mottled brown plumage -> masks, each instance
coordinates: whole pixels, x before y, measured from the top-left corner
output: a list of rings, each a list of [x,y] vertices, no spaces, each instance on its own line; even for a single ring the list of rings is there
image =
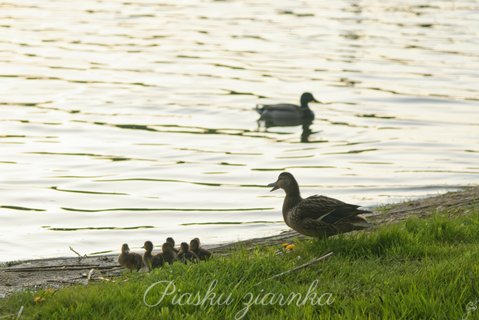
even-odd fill
[[[211,252],[201,247],[199,238],[195,238],[190,241],[190,250],[194,252],[198,257],[200,260],[204,260],[204,261],[208,260],[211,256],[212,255]]]
[[[174,252],[177,253],[179,252],[179,250],[175,248],[175,241],[172,237],[168,237],[166,240],[167,243],[170,243]]]
[[[177,260],[177,255],[172,244],[169,242],[165,242],[162,246],[162,250],[161,257],[163,258],[163,262],[170,264],[170,265],[174,263],[173,262]]]
[[[129,269],[131,273],[135,268],[137,272],[141,269],[142,265],[142,258],[140,254],[134,253],[130,253],[129,250],[128,243],[127,245],[126,243],[122,245],[121,252],[118,259],[119,264],[124,267]]]
[[[184,242],[182,242],[180,246],[180,250],[178,254],[178,259],[184,263],[186,264],[189,261],[195,263],[197,263],[199,261],[199,257],[192,251],[190,249],[188,243]]]
[[[152,242],[147,240],[144,244],[143,248],[145,249],[145,252],[143,256],[143,262],[144,264],[148,269],[150,271],[155,268],[161,267],[163,265],[164,261],[163,257],[161,253],[154,255],[152,254],[153,246]]]
[[[359,206],[345,203],[339,200],[320,195],[316,195],[303,199],[300,194],[299,186],[293,175],[287,172],[283,172],[279,176],[277,181],[267,186],[273,187],[272,191],[280,188],[286,191],[286,196],[283,203],[282,213],[285,223],[290,227],[300,233],[309,236],[322,238],[341,233],[364,229],[370,226],[368,222],[363,218],[358,216],[358,214],[369,213],[371,211],[359,209]]]

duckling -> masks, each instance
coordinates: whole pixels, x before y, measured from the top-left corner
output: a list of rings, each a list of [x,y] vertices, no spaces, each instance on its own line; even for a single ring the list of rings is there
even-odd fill
[[[190,250],[196,254],[200,260],[204,260],[205,261],[209,259],[212,254],[211,252],[205,249],[200,247],[200,242],[199,238],[195,238],[190,241]]]
[[[173,262],[177,260],[177,255],[175,251],[172,249],[174,249],[171,243],[172,242],[165,242],[162,246],[162,251],[161,255],[163,259],[163,261],[169,263],[170,265],[174,263]]]
[[[129,248],[127,243],[123,244],[121,249],[121,253],[119,256],[118,261],[121,266],[128,268],[131,273],[135,268],[137,272],[141,269],[142,265],[142,258],[140,254],[134,253],[129,253],[130,249]]]
[[[182,242],[180,246],[180,250],[178,254],[178,259],[184,263],[186,264],[188,260],[189,261],[195,263],[197,263],[199,260],[198,256],[193,252],[189,249],[189,247],[188,243],[184,242]]]
[[[265,129],[270,127],[279,126],[291,126],[304,125],[307,123],[311,124],[314,119],[314,112],[310,109],[308,104],[311,102],[318,102],[310,92],[306,92],[301,95],[300,102],[300,106],[286,103],[266,105],[256,105],[256,111],[260,114],[260,118],[257,121],[259,130],[262,121],[264,123]]]
[[[176,254],[177,252],[178,254],[179,250],[175,248],[175,241],[172,237],[168,237],[166,240],[166,242],[170,243],[172,245],[173,251],[175,251]]]
[[[145,242],[142,248],[146,249],[145,250],[145,252],[143,256],[143,262],[144,264],[148,269],[150,271],[152,270],[152,266],[153,254],[152,256],[153,245],[151,241],[145,241]]]
[[[360,206],[345,203],[339,200],[319,195],[314,195],[304,199],[301,197],[298,183],[292,174],[287,172],[282,172],[279,176],[276,182],[269,184],[268,187],[272,187],[271,192],[280,188],[286,192],[286,196],[284,199],[282,212],[285,223],[290,227],[303,235],[320,238],[324,238],[333,235],[367,228],[371,226],[364,218],[358,216],[358,214],[370,213],[372,211],[358,209]]]

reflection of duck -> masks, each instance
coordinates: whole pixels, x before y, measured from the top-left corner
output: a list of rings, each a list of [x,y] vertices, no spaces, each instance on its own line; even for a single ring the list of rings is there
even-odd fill
[[[123,244],[121,249],[121,253],[119,256],[118,261],[120,265],[127,268],[132,272],[133,269],[136,269],[136,272],[140,270],[142,266],[142,258],[140,254],[134,253],[129,253],[130,250],[127,243]]]
[[[180,250],[178,254],[178,259],[184,263],[186,264],[188,260],[189,261],[195,263],[197,263],[199,260],[198,256],[192,251],[189,248],[189,247],[188,243],[184,242],[182,242],[180,246]]]
[[[195,238],[190,241],[190,249],[197,255],[200,260],[204,260],[205,261],[209,259],[211,255],[211,252],[205,249],[200,247],[200,242],[199,238]]]
[[[264,122],[265,128],[277,126],[292,126],[303,125],[307,123],[311,124],[314,119],[314,113],[309,107],[309,102],[318,102],[311,93],[306,92],[301,95],[300,102],[300,106],[292,104],[287,104],[257,105],[256,110],[261,116],[257,121],[259,130],[261,122]]]
[[[274,188],[271,191],[281,188],[286,192],[282,210],[285,223],[290,227],[300,233],[309,236],[322,238],[341,233],[368,228],[370,225],[364,218],[357,216],[358,214],[369,213],[370,211],[358,209],[359,206],[345,203],[335,199],[324,196],[316,195],[304,199],[300,196],[300,192],[298,184],[293,175],[287,172],[283,172],[279,176],[276,182],[267,185]]]

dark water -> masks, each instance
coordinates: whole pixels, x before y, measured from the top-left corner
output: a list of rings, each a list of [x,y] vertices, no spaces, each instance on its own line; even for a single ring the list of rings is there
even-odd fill
[[[217,243],[276,233],[286,229],[279,212],[283,193],[270,193],[266,187],[283,169],[295,173],[305,195],[317,193],[368,206],[442,192],[477,182],[479,171],[479,91],[479,3],[475,1],[276,1],[66,1],[9,1],[0,1],[0,221],[0,261],[24,258],[71,255],[68,245],[83,253],[118,251],[124,241],[137,250],[147,238],[159,244],[170,234],[180,242],[199,236],[206,243]],[[301,127],[274,128],[257,133],[255,103],[297,102],[302,91],[310,91],[325,104],[312,104],[316,117],[308,143],[300,143]]]

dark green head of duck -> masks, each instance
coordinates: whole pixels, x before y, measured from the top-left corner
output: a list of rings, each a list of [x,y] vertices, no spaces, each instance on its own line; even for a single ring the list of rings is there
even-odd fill
[[[312,102],[316,102],[319,103],[319,101],[315,99],[313,95],[311,93],[307,92],[306,92],[302,94],[300,99],[301,107],[308,107],[308,103]]]

